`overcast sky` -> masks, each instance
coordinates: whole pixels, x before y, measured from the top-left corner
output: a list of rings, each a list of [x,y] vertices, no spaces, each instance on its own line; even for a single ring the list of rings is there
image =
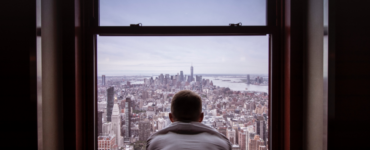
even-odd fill
[[[195,74],[268,74],[268,36],[221,36],[213,37],[209,36],[205,37],[180,37],[176,36],[168,37],[115,37],[98,36],[98,75],[100,76],[104,74],[108,76],[130,75],[169,74],[175,74],[182,70],[186,74],[190,74],[190,67],[193,63]],[[105,26],[125,26],[134,23],[141,23],[144,25],[226,25],[240,22],[244,25],[265,25],[265,0],[101,0],[100,5],[100,25]]]

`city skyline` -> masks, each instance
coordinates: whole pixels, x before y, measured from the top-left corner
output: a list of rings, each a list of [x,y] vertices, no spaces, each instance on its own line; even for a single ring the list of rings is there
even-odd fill
[[[250,78],[248,77],[243,80],[238,80],[242,78],[227,79],[221,76],[217,77],[206,78],[196,74],[191,82],[191,76],[184,77],[181,73],[175,75],[163,74],[147,78],[143,78],[136,76],[125,78],[107,78],[99,83],[97,93],[98,94],[97,101],[99,116],[98,129],[99,133],[98,140],[98,148],[103,149],[117,150],[125,148],[136,149],[145,148],[147,139],[154,133],[159,131],[171,124],[168,115],[171,110],[171,101],[175,94],[182,90],[191,90],[200,96],[202,100],[202,110],[204,117],[202,123],[212,128],[225,135],[228,140],[240,150],[253,149],[258,149],[267,150],[269,126],[268,121],[268,112],[269,104],[267,86],[267,81],[260,77]],[[228,88],[233,84],[245,85],[243,89]],[[144,82],[137,83],[140,80]],[[227,84],[219,84],[223,82]]]
[[[184,72],[186,71],[181,70],[177,72],[173,73],[162,72],[160,73],[137,73],[121,75],[115,75],[99,74],[98,72],[98,78],[105,80],[105,77],[119,77],[128,76],[126,77],[135,76],[139,76],[148,77],[157,76],[161,74],[166,75],[166,74],[172,76],[177,75],[181,75],[181,72],[183,76],[190,76],[194,77],[195,75],[212,76],[248,76],[252,75],[257,76],[261,76],[265,77],[269,75],[267,74],[232,74],[214,74],[198,73],[194,73],[193,70],[194,67],[192,65],[189,73]]]

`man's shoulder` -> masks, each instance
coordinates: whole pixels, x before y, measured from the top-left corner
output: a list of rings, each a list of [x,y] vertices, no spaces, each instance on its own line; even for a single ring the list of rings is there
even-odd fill
[[[211,146],[209,145],[219,147],[216,149],[230,149],[231,145],[228,139],[223,135],[213,128],[200,123],[194,122],[190,123],[176,122],[166,128],[155,133],[148,139],[147,144],[150,147],[160,147],[167,146],[167,147],[175,144],[179,144],[186,145],[186,143],[199,143],[198,146]],[[193,144],[192,146],[197,146]]]
[[[190,149],[188,148],[195,149],[229,149],[228,141],[217,136],[205,132],[196,134],[181,134],[172,132],[168,132],[168,133],[160,135],[158,135],[150,141],[148,149]]]

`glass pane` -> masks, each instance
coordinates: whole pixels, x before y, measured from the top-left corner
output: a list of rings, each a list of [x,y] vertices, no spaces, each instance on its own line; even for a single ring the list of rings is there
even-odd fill
[[[212,26],[227,26],[231,23],[242,23],[242,25],[266,25],[266,0],[100,0],[100,26],[128,26],[132,24],[142,23],[143,26],[201,26],[205,25]]]
[[[176,93],[182,90],[191,90],[200,96],[202,100],[202,110],[204,114],[203,124],[210,126],[226,136],[234,146],[240,149],[256,149],[260,147],[267,147],[269,127],[268,120],[269,103],[268,96],[268,65],[269,61],[268,44],[268,36],[237,36],[167,37],[116,37],[99,36],[98,41],[98,75],[97,88],[98,97],[97,101],[98,109],[98,137],[99,148],[113,147],[122,148],[145,149],[146,140],[152,134],[170,125],[169,113],[171,112],[171,100]]]

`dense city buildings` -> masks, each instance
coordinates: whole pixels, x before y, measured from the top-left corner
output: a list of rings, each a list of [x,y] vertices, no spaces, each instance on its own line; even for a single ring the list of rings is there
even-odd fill
[[[171,124],[168,115],[170,112],[172,97],[178,92],[182,90],[190,90],[198,94],[202,99],[202,110],[204,114],[203,124],[213,127],[228,138],[233,145],[233,149],[244,150],[266,150],[268,147],[268,110],[269,106],[267,90],[258,90],[262,87],[267,87],[267,76],[249,74],[247,75],[215,75],[211,77],[199,74],[193,74],[193,66],[191,66],[190,75],[186,75],[182,70],[175,74],[159,74],[156,76],[108,76],[104,77],[106,85],[99,81],[97,92],[98,94],[97,100],[98,114],[99,150],[108,147],[111,149],[124,149],[128,147],[135,149],[145,149],[146,139],[152,134],[162,129]],[[226,83],[246,85],[247,88],[236,90],[232,88],[220,86],[220,83]],[[102,147],[102,143],[107,144]]]

